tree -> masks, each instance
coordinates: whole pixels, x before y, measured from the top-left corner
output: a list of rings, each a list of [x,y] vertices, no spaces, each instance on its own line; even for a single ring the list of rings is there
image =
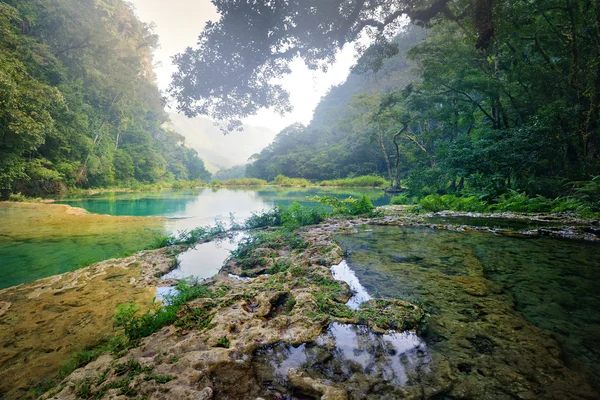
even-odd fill
[[[397,54],[399,50],[393,40],[406,15],[414,21],[427,22],[440,13],[455,16],[464,6],[461,1],[439,0],[428,1],[368,0],[277,0],[268,2],[244,0],[212,0],[222,18],[217,22],[208,22],[199,37],[197,48],[188,48],[174,59],[178,70],[173,76],[170,92],[177,102],[178,110],[190,117],[202,114],[228,122],[227,129],[232,130],[241,127],[239,119],[254,114],[261,108],[271,108],[282,114],[291,110],[288,94],[275,80],[290,72],[289,64],[296,57],[301,57],[309,68],[326,70],[328,65],[335,60],[336,52],[346,44],[354,42],[364,34],[371,37],[374,42],[368,49],[359,69],[365,65],[374,68],[381,66],[381,59]],[[473,0],[488,4],[488,0]]]
[[[88,187],[130,183],[135,180],[151,183],[171,179],[193,179],[210,176],[196,153],[184,148],[183,137],[162,127],[167,119],[152,71],[152,49],[158,44],[150,26],[140,22],[126,3],[120,0],[34,0],[28,1],[6,0],[0,3],[0,188],[4,195],[14,190],[33,195],[52,193],[63,190],[68,186]]]

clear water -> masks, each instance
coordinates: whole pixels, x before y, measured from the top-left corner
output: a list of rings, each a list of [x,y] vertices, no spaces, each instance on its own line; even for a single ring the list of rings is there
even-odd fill
[[[388,205],[391,197],[382,190],[364,189],[296,188],[226,189],[199,188],[187,190],[166,190],[155,192],[117,193],[99,194],[90,196],[57,198],[56,202],[82,208],[92,213],[119,216],[160,216],[168,218],[167,229],[171,232],[214,223],[215,219],[228,221],[231,213],[239,221],[250,217],[252,212],[270,209],[277,205],[288,206],[296,201],[308,205],[317,205],[308,197],[329,195],[344,199],[350,196],[357,197],[368,195],[376,206]]]
[[[83,208],[93,215],[75,215],[66,213],[65,208],[44,204],[22,204],[0,203],[0,288],[7,287],[66,272],[106,259],[138,251],[152,244],[157,234],[166,234],[192,229],[198,226],[214,224],[216,218],[228,223],[231,212],[238,221],[248,218],[251,213],[269,209],[276,205],[288,205],[295,201],[314,205],[307,197],[317,195],[331,195],[341,198],[369,195],[377,205],[389,204],[389,197],[381,190],[343,190],[322,188],[292,189],[277,188],[247,189],[214,189],[202,188],[192,190],[125,193],[110,193],[85,196],[58,198],[57,203]],[[197,253],[183,256],[182,265],[187,264],[187,258],[205,270],[188,272],[184,267],[181,271],[182,276],[189,273],[198,276],[210,275],[222,261],[214,261],[217,256],[221,259],[226,249],[222,247],[207,252],[206,257]]]
[[[343,384],[346,389],[360,398],[364,390],[359,376],[364,375],[372,377],[375,382],[400,386],[412,384],[423,373],[427,373],[430,360],[427,347],[424,341],[413,332],[383,334],[374,334],[365,326],[336,323],[332,323],[326,332],[319,336],[314,342],[302,344],[296,347],[281,343],[271,346],[260,348],[255,352],[253,363],[258,380],[272,383],[274,389],[285,392],[290,370],[294,369],[308,372],[312,378]]]
[[[372,297],[363,286],[354,272],[349,266],[345,259],[339,264],[331,267],[332,276],[337,280],[343,281],[347,283],[352,291],[353,295],[346,304],[349,307],[354,310],[358,309],[361,303],[365,302],[373,298]]]
[[[229,238],[214,240],[213,241],[197,245],[182,253],[177,256],[177,267],[169,273],[163,276],[163,279],[176,279],[193,278],[202,280],[207,279],[217,274],[223,265],[226,259],[230,256],[230,252],[236,248],[242,237],[241,233]]]
[[[591,397],[600,397],[600,292],[600,246],[588,243],[547,238],[519,239],[478,232],[456,232],[417,227],[364,227],[358,234],[338,237],[347,252],[347,264],[365,289],[375,297],[392,297],[423,304],[431,314],[426,340],[432,353],[445,356],[465,380],[474,378],[472,371],[480,371],[476,385],[471,382],[469,388],[474,393],[486,393],[502,386],[498,378],[492,377],[508,365],[514,378],[538,382],[529,386],[538,391],[545,390],[536,386],[550,375],[549,382],[559,382],[569,376],[568,382],[561,382],[565,395],[556,394],[556,398],[567,398],[570,390],[575,398],[589,394],[574,376],[584,376],[583,381],[593,386]]]

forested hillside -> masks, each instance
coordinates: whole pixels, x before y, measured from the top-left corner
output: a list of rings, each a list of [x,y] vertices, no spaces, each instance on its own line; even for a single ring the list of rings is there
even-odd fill
[[[358,114],[362,112],[363,105],[358,101],[351,101],[354,96],[361,94],[385,94],[404,87],[416,79],[413,69],[416,66],[407,59],[406,52],[413,45],[424,39],[425,30],[412,25],[395,39],[399,47],[399,54],[382,62],[381,68],[374,72],[368,69],[351,73],[344,84],[333,87],[316,108],[313,119],[308,127],[297,124],[289,127],[280,132],[272,144],[258,154],[254,155],[247,169],[247,176],[270,180],[280,174],[291,177],[298,177],[320,180],[386,172],[385,158],[379,149],[374,137],[363,129]],[[358,66],[367,64],[366,55]],[[385,138],[386,143],[390,142],[390,138]]]
[[[139,21],[125,2],[118,0],[0,0],[0,188],[4,193],[19,192],[36,195],[63,191],[68,187],[101,187],[138,182],[150,183],[180,179],[208,179],[210,175],[194,150],[184,147],[182,135],[161,127],[168,117],[164,111],[160,94],[154,83],[151,52],[158,40],[149,27]]]
[[[512,2],[470,10],[462,10],[459,4],[452,4],[456,19],[429,16],[427,38],[419,43],[399,37],[400,53],[404,50],[416,73],[415,81],[407,86],[405,68],[395,68],[377,93],[362,84],[361,79],[382,81],[379,74],[369,74],[364,78],[352,76],[346,84],[332,90],[319,107],[312,124],[307,128],[296,125],[281,132],[271,146],[256,156],[248,169],[249,176],[271,179],[277,174],[318,179],[376,172],[388,177],[393,186],[405,186],[416,195],[459,192],[494,198],[512,190],[547,196],[566,195],[574,191],[600,193],[598,176],[600,172],[598,135],[600,127],[600,23],[598,19],[598,4],[581,1],[562,3],[546,0],[541,2]],[[343,109],[339,109],[353,93],[359,93]],[[397,76],[396,90],[386,91]],[[372,62],[386,57],[369,57]]]

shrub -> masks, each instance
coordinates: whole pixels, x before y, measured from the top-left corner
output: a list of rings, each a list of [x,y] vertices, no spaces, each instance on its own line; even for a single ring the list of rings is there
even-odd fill
[[[313,196],[311,199],[332,208],[334,214],[343,215],[360,215],[367,214],[373,211],[375,208],[371,201],[367,196],[363,196],[358,200],[352,197],[342,200],[332,196]]]
[[[244,225],[245,229],[252,229],[265,227],[272,226],[281,226],[281,219],[282,209],[279,207],[275,207],[274,209],[267,211],[258,212],[253,212],[249,218],[245,221]]]
[[[283,210],[281,214],[281,225],[286,229],[291,231],[299,227],[317,224],[321,222],[330,215],[321,207],[311,207],[302,205],[297,202],[293,202],[288,208]]]
[[[445,195],[441,196],[436,194],[431,194],[422,199],[418,202],[419,207],[427,211],[434,212],[446,210],[451,210],[471,212],[485,212],[488,208],[486,203],[475,196],[467,197],[458,197],[454,195]]]
[[[293,187],[291,186],[300,187],[306,187],[310,185],[311,183],[307,179],[301,178],[290,178],[280,174],[274,179],[273,184],[278,185],[276,186]]]
[[[390,201],[390,204],[395,205],[407,205],[412,204],[411,198],[404,194],[394,196]]]
[[[331,180],[328,180],[320,182],[320,186],[347,187],[384,187],[388,184],[387,180],[379,176],[373,175],[364,176]]]

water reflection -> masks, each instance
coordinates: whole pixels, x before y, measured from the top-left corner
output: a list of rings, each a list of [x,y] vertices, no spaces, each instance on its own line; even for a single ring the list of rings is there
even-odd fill
[[[409,386],[418,384],[420,376],[430,372],[428,365],[431,361],[428,349],[422,339],[412,332],[382,334],[375,334],[366,326],[336,323],[332,323],[327,331],[316,339],[314,343],[306,343],[296,347],[280,343],[276,345],[258,349],[255,354],[254,362],[258,377],[264,381],[273,382],[284,388],[288,382],[288,372],[292,369],[300,369],[314,378],[345,384],[348,390],[362,390],[353,386],[356,382],[365,379],[370,381],[372,385],[379,383],[401,386]]]
[[[389,204],[390,196],[380,189],[342,189],[320,188],[269,188],[222,189],[204,188],[185,190],[166,190],[154,192],[114,193],[58,198],[56,202],[82,208],[92,213],[120,216],[126,215],[135,216],[162,216],[168,218],[166,230],[171,233],[181,230],[187,230],[203,225],[212,225],[217,218],[228,219],[232,212],[238,222],[250,217],[253,212],[270,209],[276,205],[287,206],[296,201],[309,205],[316,205],[309,198],[316,195],[329,195],[342,199],[352,196],[357,198],[363,195],[369,196],[377,206]]]
[[[219,239],[209,242],[193,246],[188,250],[182,253],[177,256],[178,267],[162,277],[164,279],[180,279],[192,277],[200,279],[207,279],[217,274],[230,254],[230,251],[235,249],[243,236],[242,234],[237,234],[224,239]]]
[[[350,287],[354,294],[346,304],[348,306],[352,309],[357,310],[360,304],[373,298],[367,293],[367,291],[362,285],[354,272],[348,265],[346,260],[342,260],[340,264],[331,267],[331,271],[334,279],[346,282]]]

